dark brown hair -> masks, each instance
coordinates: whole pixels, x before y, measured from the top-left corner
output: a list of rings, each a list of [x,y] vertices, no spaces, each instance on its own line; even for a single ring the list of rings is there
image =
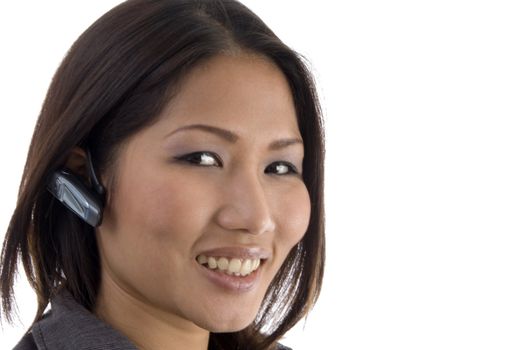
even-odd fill
[[[74,146],[89,147],[97,171],[110,173],[119,147],[139,130],[153,124],[185,75],[198,64],[220,53],[246,52],[264,56],[276,64],[287,78],[293,97],[299,129],[304,142],[303,178],[311,198],[311,217],[305,236],[292,250],[270,286],[255,321],[240,332],[211,334],[209,349],[273,349],[278,340],[312,308],[320,293],[325,258],[324,171],[325,147],[323,121],[313,78],[302,56],[283,43],[257,15],[236,0],[129,0],[113,8],[94,23],[76,40],[53,77],[34,131],[19,189],[17,204],[9,224],[2,249],[0,277],[3,315],[10,323],[14,312],[13,285],[20,257],[29,282],[37,294],[38,308],[33,322],[40,320],[46,307],[59,288],[67,288],[77,302],[90,310],[94,307],[100,283],[100,262],[94,230],[55,200],[46,189],[47,180],[52,172],[63,167]]]

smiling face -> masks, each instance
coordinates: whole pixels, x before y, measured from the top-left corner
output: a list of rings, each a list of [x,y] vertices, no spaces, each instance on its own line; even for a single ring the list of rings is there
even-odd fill
[[[156,123],[130,138],[121,150],[115,165],[116,186],[105,209],[103,222],[96,232],[102,267],[102,284],[99,298],[118,295],[120,300],[128,300],[146,313],[173,323],[190,325],[214,332],[236,331],[245,328],[254,320],[267,289],[291,249],[301,240],[308,226],[311,211],[309,195],[301,176],[304,151],[297,123],[291,91],[283,74],[276,66],[263,58],[243,54],[235,56],[219,55],[195,68],[185,79],[176,97],[171,100]]]

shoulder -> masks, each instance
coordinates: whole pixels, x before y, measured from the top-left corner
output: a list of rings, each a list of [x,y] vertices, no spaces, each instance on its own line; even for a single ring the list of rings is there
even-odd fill
[[[33,339],[33,337],[31,333],[26,333],[18,343],[13,349],[14,350],[35,350],[38,348],[37,347]]]
[[[292,350],[292,348],[285,346],[279,343],[277,344],[277,348],[275,349],[280,350]]]

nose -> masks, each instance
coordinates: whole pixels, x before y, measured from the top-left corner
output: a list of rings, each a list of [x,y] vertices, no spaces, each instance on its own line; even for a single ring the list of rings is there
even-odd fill
[[[264,188],[258,175],[253,171],[238,171],[235,176],[231,176],[223,188],[224,197],[224,204],[221,208],[218,214],[218,221],[221,226],[229,230],[242,230],[248,233],[258,235],[275,230],[275,223],[272,211]]]

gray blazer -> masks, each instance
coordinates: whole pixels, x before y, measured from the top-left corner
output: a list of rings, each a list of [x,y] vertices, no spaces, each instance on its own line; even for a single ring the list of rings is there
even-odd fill
[[[25,334],[13,350],[128,350],[139,350],[136,346],[124,335],[101,320],[75,301],[69,292],[64,289],[51,301],[51,310],[46,312],[41,320],[35,323],[29,332]],[[283,350],[292,350],[279,344],[278,349]]]

